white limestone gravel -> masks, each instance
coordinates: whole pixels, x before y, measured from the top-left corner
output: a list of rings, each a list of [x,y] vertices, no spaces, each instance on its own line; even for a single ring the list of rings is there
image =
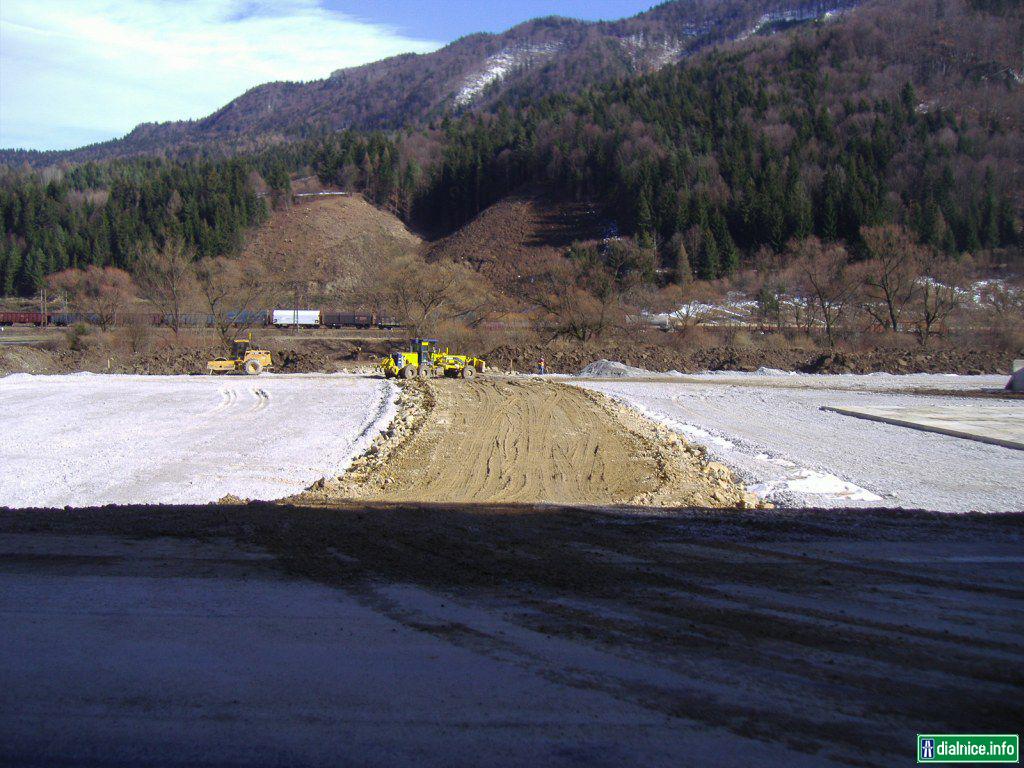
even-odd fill
[[[113,503],[204,503],[230,495],[251,499],[275,499],[295,494],[322,477],[339,475],[394,416],[395,386],[382,380],[348,375],[268,375],[253,377],[71,375],[41,376],[18,374],[0,379],[0,507],[79,506]]]
[[[1002,387],[1005,377],[926,375],[789,375],[781,372],[763,371],[751,374],[729,373],[663,377],[657,379],[567,380],[611,396],[664,423],[738,472],[751,491],[778,505],[805,507],[885,506],[952,512],[1024,511],[1024,452],[949,436],[912,430],[904,427],[861,420],[821,410],[822,406],[861,406],[900,405],[920,407],[967,404],[979,409],[1005,407],[1005,401],[965,398],[938,392]]]

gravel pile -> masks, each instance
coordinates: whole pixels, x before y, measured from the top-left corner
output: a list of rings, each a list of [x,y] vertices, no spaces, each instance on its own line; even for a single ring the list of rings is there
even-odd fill
[[[656,375],[651,371],[627,365],[621,362],[601,359],[591,363],[583,368],[577,375],[582,377],[605,378],[619,378]]]

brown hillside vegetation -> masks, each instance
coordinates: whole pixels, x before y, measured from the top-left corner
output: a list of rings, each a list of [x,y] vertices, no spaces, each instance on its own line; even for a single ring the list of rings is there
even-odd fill
[[[302,271],[312,281],[322,282],[326,293],[354,308],[361,303],[361,295],[379,270],[418,252],[421,242],[397,217],[372,205],[360,196],[331,196],[304,201],[272,214],[270,221],[254,230],[245,247],[244,255],[283,273]]]
[[[605,227],[598,208],[590,203],[557,203],[540,190],[528,190],[506,198],[487,208],[465,226],[449,236],[429,244],[425,249],[427,262],[447,260],[468,264],[505,290],[513,289],[518,276],[530,271],[529,265],[550,254],[562,255],[574,241],[596,240],[603,236]]]

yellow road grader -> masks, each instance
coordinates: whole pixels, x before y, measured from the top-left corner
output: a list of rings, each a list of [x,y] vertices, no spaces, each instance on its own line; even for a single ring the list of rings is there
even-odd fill
[[[263,370],[273,367],[271,353],[267,350],[251,348],[252,342],[251,332],[246,339],[234,339],[230,356],[217,358],[207,363],[207,374],[228,373],[244,373],[250,375],[259,375]]]
[[[437,376],[459,377],[469,379],[486,370],[486,363],[482,359],[453,353],[447,348],[441,349],[436,339],[412,339],[407,350],[396,350],[382,360],[380,366],[386,378],[429,378]]]

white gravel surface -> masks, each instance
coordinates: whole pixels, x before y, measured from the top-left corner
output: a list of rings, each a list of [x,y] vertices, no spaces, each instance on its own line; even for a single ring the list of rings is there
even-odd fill
[[[612,381],[576,380],[580,385],[614,396],[708,449],[714,457],[734,468],[752,491],[775,503],[790,506],[887,506],[952,512],[1024,510],[1024,452],[969,440],[853,418],[821,410],[822,406],[928,406],[966,404],[979,409],[1005,407],[1006,402],[918,393],[1002,387],[1006,377],[994,376],[971,377],[919,374],[910,376],[876,375],[794,375],[763,371],[751,374],[728,373],[670,377],[657,380],[620,379]]]
[[[299,492],[321,477],[339,475],[393,417],[396,388],[388,382],[346,375],[278,375],[253,377],[124,376],[81,374],[48,377],[16,374],[0,379],[0,506],[80,506],[113,503],[202,503],[216,500],[228,494],[251,499],[275,499]]]

